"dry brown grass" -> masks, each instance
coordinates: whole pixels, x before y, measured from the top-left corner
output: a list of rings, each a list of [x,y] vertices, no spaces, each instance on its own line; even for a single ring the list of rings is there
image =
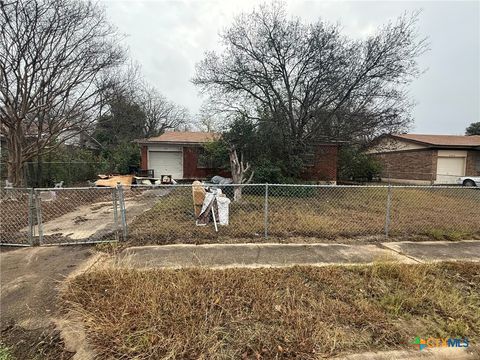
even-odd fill
[[[63,295],[70,309],[75,309],[85,324],[88,338],[101,358],[130,359],[262,359],[285,358],[312,359],[351,351],[378,350],[408,347],[414,337],[468,336],[471,340],[480,335],[480,264],[419,265],[377,264],[373,266],[351,267],[301,267],[272,269],[232,269],[220,270],[198,269],[138,271],[128,270],[98,270],[81,275],[70,282]]]
[[[327,188],[311,189],[306,193],[299,196],[282,196],[274,195],[269,197],[269,235],[271,239],[286,239],[294,237],[313,237],[327,239],[349,238],[384,235],[387,188],[371,188]],[[177,188],[164,197],[159,198],[155,206],[135,219],[129,228],[129,237],[133,243],[176,243],[180,242],[193,243],[220,242],[238,242],[239,237],[250,241],[262,241],[264,234],[264,198],[261,194],[262,188],[256,189],[259,196],[246,194],[241,202],[232,202],[230,210],[230,225],[215,233],[213,226],[201,227],[195,226],[190,188]],[[402,188],[393,190],[390,235],[399,237],[406,236],[426,236],[433,239],[451,239],[455,240],[480,235],[480,221],[478,215],[474,210],[480,202],[480,192],[472,189],[438,189]]]

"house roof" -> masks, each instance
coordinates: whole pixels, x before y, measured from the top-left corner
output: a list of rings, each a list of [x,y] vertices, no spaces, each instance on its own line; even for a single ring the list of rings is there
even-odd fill
[[[167,132],[159,136],[140,140],[138,142],[143,144],[154,143],[168,143],[191,144],[197,144],[206,143],[218,139],[220,135],[218,133],[210,132]]]
[[[418,134],[392,134],[391,137],[408,141],[413,142],[419,143],[432,146],[457,147],[480,147],[480,135],[467,136],[457,135],[440,135]]]

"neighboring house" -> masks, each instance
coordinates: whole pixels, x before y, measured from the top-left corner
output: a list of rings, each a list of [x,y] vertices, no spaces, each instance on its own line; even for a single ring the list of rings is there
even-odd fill
[[[383,181],[388,181],[400,183],[423,184],[454,184],[459,176],[480,176],[480,136],[434,135],[407,134],[381,136],[375,140],[366,152],[372,155],[380,161],[383,167],[381,175]]]
[[[179,180],[206,179],[215,175],[230,177],[230,172],[217,168],[205,162],[201,155],[203,151],[203,145],[219,138],[219,134],[208,132],[167,132],[159,136],[146,139],[137,140],[141,147],[141,170],[153,169],[155,178],[164,175],[172,175],[174,179]],[[307,154],[308,165],[301,176],[306,180],[335,183],[337,174],[337,162],[338,144],[320,144],[314,146],[311,154]]]

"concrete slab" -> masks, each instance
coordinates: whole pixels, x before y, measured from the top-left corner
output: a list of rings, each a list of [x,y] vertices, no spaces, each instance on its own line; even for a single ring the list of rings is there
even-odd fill
[[[173,245],[132,247],[126,249],[114,259],[116,266],[138,268],[172,268],[202,266],[217,268],[236,267],[278,267],[298,265],[314,265],[318,266],[336,264],[366,264],[378,261],[397,261],[411,263],[415,262],[393,251],[373,245],[318,244],[213,244],[209,245]]]
[[[450,241],[438,241],[416,242],[404,242],[382,243],[383,246],[396,252],[400,255],[404,255],[414,260],[421,262],[455,261],[480,261],[480,240],[467,240],[465,241],[458,241],[454,242]]]

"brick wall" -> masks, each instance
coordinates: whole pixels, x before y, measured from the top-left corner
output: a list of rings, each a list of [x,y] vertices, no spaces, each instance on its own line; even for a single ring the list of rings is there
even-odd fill
[[[434,181],[436,176],[437,150],[426,149],[424,150],[417,150],[376,154],[372,154],[373,157],[380,161],[383,167],[381,175],[382,178],[413,180]]]
[[[142,145],[141,148],[141,157],[140,168],[143,170],[147,170],[148,168],[148,148],[146,145]]]
[[[467,152],[466,167],[466,171],[465,175],[470,176],[480,176],[480,151],[478,150],[471,150]]]
[[[231,177],[230,172],[224,170],[212,168],[198,168],[198,158],[199,154],[198,147],[194,146],[189,146],[187,147],[183,147],[183,175],[184,179],[206,179],[211,177],[215,175],[219,175],[225,177]]]
[[[315,149],[314,161],[314,165],[306,167],[305,171],[303,172],[302,177],[304,180],[317,181],[336,181],[337,179],[338,146],[338,145],[329,144],[317,145]]]

